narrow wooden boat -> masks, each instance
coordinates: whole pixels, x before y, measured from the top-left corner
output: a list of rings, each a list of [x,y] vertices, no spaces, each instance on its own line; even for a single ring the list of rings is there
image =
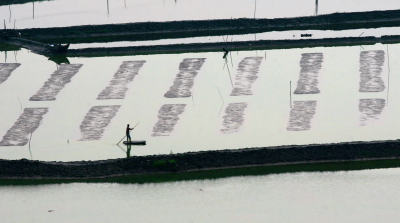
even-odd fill
[[[123,144],[128,145],[146,145],[146,141],[144,140],[138,140],[136,141],[124,141]]]

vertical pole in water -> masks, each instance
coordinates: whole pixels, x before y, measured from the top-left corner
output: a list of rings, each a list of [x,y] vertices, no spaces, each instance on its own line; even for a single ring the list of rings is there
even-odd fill
[[[255,6],[254,13],[254,17],[255,19],[256,11],[256,0],[255,1]]]
[[[388,46],[387,44],[387,49],[388,65],[388,83],[387,98],[387,106],[389,101],[389,97],[390,81],[390,64],[389,51]]]
[[[125,6],[126,9],[126,0],[124,0]]]
[[[32,2],[33,4],[33,20],[34,18],[34,2]]]
[[[318,0],[316,0],[316,6],[315,11],[315,15],[318,15]]]
[[[109,1],[107,0],[107,14],[109,17]]]
[[[292,104],[291,93],[291,80],[290,82],[290,108],[292,108]]]
[[[11,22],[11,5],[9,5],[9,10],[10,14],[9,18],[9,22]]]
[[[31,134],[29,141],[29,150],[31,158],[32,161],[32,158],[33,160],[32,155],[30,147],[30,144],[32,135],[32,131]]]

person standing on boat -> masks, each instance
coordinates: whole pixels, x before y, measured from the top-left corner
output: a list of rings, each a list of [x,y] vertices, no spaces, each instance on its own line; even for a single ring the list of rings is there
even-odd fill
[[[129,128],[129,124],[127,124],[126,133],[127,141],[130,142],[131,142],[130,131],[131,130],[134,128]]]

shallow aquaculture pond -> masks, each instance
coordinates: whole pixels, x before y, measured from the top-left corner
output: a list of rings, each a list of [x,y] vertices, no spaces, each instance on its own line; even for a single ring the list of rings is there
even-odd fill
[[[6,159],[22,159],[69,161],[76,160],[96,160],[124,157],[130,155],[145,155],[175,153],[194,151],[321,143],[399,139],[398,117],[399,107],[398,72],[399,44],[385,45],[377,44],[368,46],[330,47],[259,51],[248,51],[232,52],[223,60],[223,53],[195,53],[86,58],[68,58],[70,64],[57,64],[45,57],[30,53],[26,50],[3,52],[0,57],[0,81],[0,157]],[[124,136],[127,123],[133,126],[140,123],[132,132],[133,140],[147,140],[147,146],[136,146],[129,150],[125,147],[116,145]]]

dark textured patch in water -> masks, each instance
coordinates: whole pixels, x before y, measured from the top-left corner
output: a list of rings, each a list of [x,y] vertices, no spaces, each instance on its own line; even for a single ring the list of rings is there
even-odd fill
[[[142,60],[140,61],[124,61],[121,65],[118,70],[114,75],[113,79],[110,82],[109,86],[108,86],[99,94],[97,98],[98,100],[115,99],[124,99],[126,93],[128,89],[127,85],[131,82],[132,82],[134,78],[138,73],[140,69],[146,61]]]
[[[5,81],[6,81],[13,71],[21,65],[20,63],[0,63],[0,84],[1,84]]]
[[[77,73],[82,66],[82,64],[61,64],[58,70],[57,69],[39,90],[37,90],[39,91],[28,100],[33,101],[53,101],[56,99],[56,95],[64,88],[66,84],[70,82],[72,77]]]
[[[38,128],[43,117],[48,111],[48,108],[25,108],[23,112],[18,119],[14,124],[7,132],[3,137],[2,141],[0,142],[0,146],[22,146],[26,145],[29,141],[28,136],[32,133]]]
[[[368,122],[370,120],[378,120],[379,116],[382,112],[384,108],[386,103],[385,99],[375,98],[371,98],[373,99],[360,99],[359,102],[360,120],[360,124],[361,126],[365,126]]]
[[[360,54],[360,85],[359,92],[380,92],[384,91],[385,87],[384,83],[381,77],[382,72],[382,68],[384,64],[385,58],[385,52],[381,50],[374,51],[362,51]]]
[[[323,54],[321,53],[303,53],[302,56],[300,63],[301,70],[300,71],[300,76],[298,81],[296,91],[295,89],[294,94],[317,94],[321,92],[318,88],[318,78],[319,72],[322,66],[323,58]]]
[[[164,104],[160,109],[158,115],[158,121],[153,128],[153,132],[152,136],[169,136],[169,135],[173,130],[179,119],[179,115],[183,113],[186,106],[186,104]]]
[[[253,94],[251,90],[251,89],[253,82],[255,82],[257,78],[257,74],[263,57],[245,57],[239,64],[237,71],[238,72],[235,79],[235,85],[230,95],[233,96],[251,95]]]
[[[226,115],[223,116],[223,124],[224,128],[220,130],[223,133],[231,133],[238,132],[244,121],[244,111],[247,106],[247,102],[242,102],[238,103],[230,103],[227,107],[225,111]]]
[[[101,139],[105,129],[109,124],[118,111],[121,105],[111,105],[109,106],[93,106],[86,115],[80,126],[81,136],[80,141],[99,140]]]
[[[205,61],[205,58],[186,58],[180,63],[179,68],[180,71],[177,75],[173,83],[173,87],[172,85],[169,90],[164,95],[164,97],[169,98],[173,98],[190,97],[191,95],[191,90],[194,84],[194,79]]]
[[[293,101],[293,106],[290,112],[290,115],[289,122],[287,127],[287,131],[302,131],[309,130],[311,127],[311,121],[314,115],[315,115],[316,107],[316,101]]]

